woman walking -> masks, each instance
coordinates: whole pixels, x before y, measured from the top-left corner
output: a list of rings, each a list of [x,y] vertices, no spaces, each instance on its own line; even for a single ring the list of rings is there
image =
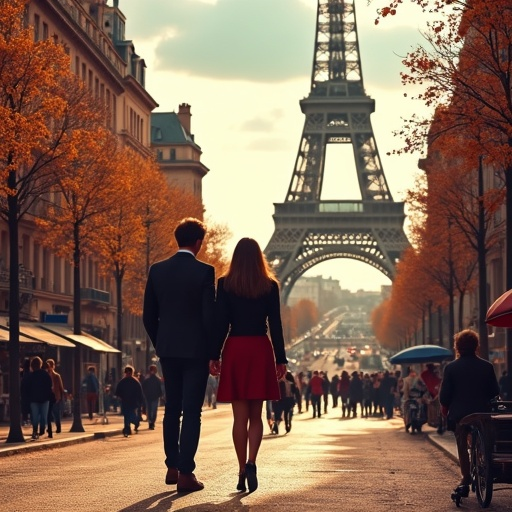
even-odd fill
[[[237,490],[246,491],[246,479],[249,492],[255,491],[258,486],[256,460],[263,434],[262,409],[264,400],[280,400],[278,381],[285,373],[287,364],[281,318],[279,286],[257,242],[250,238],[242,238],[235,248],[228,272],[218,280],[216,310],[216,353],[210,364],[211,374],[220,376],[217,398],[219,402],[231,402],[233,414],[232,437],[239,465],[239,478]]]

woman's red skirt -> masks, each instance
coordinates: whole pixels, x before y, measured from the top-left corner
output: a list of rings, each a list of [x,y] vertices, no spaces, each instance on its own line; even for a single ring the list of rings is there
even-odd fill
[[[275,358],[272,345],[267,336],[229,336],[223,346],[221,370],[217,395],[217,402],[231,402],[237,400],[278,400],[280,395],[276,372]]]

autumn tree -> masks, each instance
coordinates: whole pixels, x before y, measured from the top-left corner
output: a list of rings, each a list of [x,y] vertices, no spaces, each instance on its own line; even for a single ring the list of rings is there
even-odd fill
[[[92,254],[104,227],[106,212],[114,208],[120,194],[114,191],[126,184],[120,178],[118,163],[121,159],[122,150],[117,137],[101,124],[94,129],[82,130],[74,130],[69,136],[75,142],[77,150],[59,163],[55,173],[54,201],[47,203],[45,215],[37,220],[42,236],[41,243],[53,249],[57,255],[68,259],[73,264],[73,334],[81,334],[81,263],[85,256]],[[81,386],[80,345],[75,348],[74,395],[73,424],[70,431],[83,431],[81,420],[79,395]]]
[[[315,303],[308,299],[302,299],[295,304],[292,308],[292,316],[296,319],[298,334],[303,333],[309,330],[317,324],[319,320],[319,316],[318,309]]]
[[[75,150],[75,141],[68,136],[71,131],[89,121],[87,113],[83,108],[81,92],[75,88],[74,77],[71,72],[69,59],[63,48],[52,40],[34,42],[32,28],[25,25],[25,0],[0,0],[0,215],[8,222],[10,251],[9,255],[10,289],[9,293],[10,429],[7,442],[24,442],[20,417],[19,358],[19,284],[18,227],[21,219],[36,212],[35,203],[53,187],[55,178],[54,167],[69,154]]]

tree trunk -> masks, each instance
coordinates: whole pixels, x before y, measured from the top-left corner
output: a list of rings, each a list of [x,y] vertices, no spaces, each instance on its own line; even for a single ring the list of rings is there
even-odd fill
[[[120,378],[122,374],[122,359],[123,323],[123,314],[122,291],[122,280],[123,278],[119,270],[115,274],[116,287],[117,299],[117,307],[118,305],[117,314],[117,347],[120,352],[118,355],[117,360],[118,371],[117,374]]]
[[[483,182],[482,155],[479,159],[478,178],[478,189],[479,201],[477,245],[478,259],[478,278],[479,304],[478,329],[480,341],[480,356],[485,359],[489,359],[488,331],[485,321],[487,309],[487,279],[486,256],[486,250],[485,243],[486,239],[485,214],[483,200],[484,191]]]
[[[18,217],[18,201],[17,194],[8,195],[8,219],[10,248],[9,301],[9,391],[10,425],[9,432],[6,443],[17,443],[25,441],[22,430],[21,423],[20,365],[19,324],[19,288]],[[12,170],[9,174],[8,187],[15,191],[16,183],[16,173]]]
[[[463,314],[465,293],[461,292],[459,296],[458,311],[458,330],[462,330],[463,328]]]
[[[79,226],[75,224],[74,231],[73,275],[73,333],[77,335],[81,335],[81,301],[80,290],[81,286],[80,279],[80,247]],[[82,370],[81,366],[82,358],[81,344],[77,342],[74,351],[74,371],[73,410],[73,421],[70,432],[85,432],[82,422],[81,415],[81,390],[82,380],[81,376]]]
[[[443,326],[442,311],[442,307],[438,305],[438,344],[439,346],[443,346]]]
[[[432,301],[429,301],[428,306],[428,321],[429,329],[428,340],[429,344],[433,344],[433,320],[432,305]]]

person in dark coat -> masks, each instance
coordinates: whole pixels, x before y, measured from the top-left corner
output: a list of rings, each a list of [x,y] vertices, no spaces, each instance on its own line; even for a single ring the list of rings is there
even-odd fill
[[[32,426],[33,428],[32,439],[36,440],[40,436],[44,434],[46,427],[50,400],[52,397],[52,380],[48,372],[42,369],[43,360],[37,356],[30,361],[31,372],[28,375],[23,387],[30,404]]]
[[[350,377],[347,371],[343,370],[341,374],[341,377],[338,384],[338,394],[340,398],[342,411],[342,417],[344,418],[350,416],[349,401]]]
[[[157,366],[152,364],[149,368],[149,375],[142,382],[142,388],[146,404],[146,410],[149,429],[154,430],[156,421],[159,401],[163,394],[161,379],[157,375]]]
[[[359,372],[354,371],[350,380],[349,393],[349,417],[351,410],[353,417],[357,417],[357,404],[359,404],[361,409],[361,415],[363,415],[362,405],[363,397],[363,385],[362,380],[360,377]]]
[[[142,387],[138,379],[134,377],[134,370],[132,366],[127,365],[124,370],[125,376],[117,383],[115,394],[121,401],[121,409],[124,419],[124,424],[123,433],[126,438],[131,434],[131,424],[134,424],[136,434],[139,427],[139,418],[137,412],[137,410],[143,402],[143,396]]]
[[[439,398],[443,413],[447,418],[447,429],[455,432],[460,468],[462,478],[458,488],[462,496],[468,496],[471,480],[470,465],[467,442],[467,430],[459,423],[465,416],[474,413],[491,411],[490,401],[499,394],[499,387],[493,365],[477,355],[479,344],[479,338],[477,333],[471,329],[467,329],[455,334],[454,350],[457,358],[445,367]]]
[[[332,397],[333,407],[333,408],[337,408],[338,404],[338,387],[339,377],[336,373],[332,378],[330,382],[330,384],[329,391]]]
[[[144,295],[143,316],[144,326],[160,360],[164,381],[166,398],[163,428],[165,459],[167,470],[165,481],[167,485],[177,484],[178,492],[190,492],[202,490],[204,486],[194,475],[195,461],[201,430],[201,414],[209,371],[209,362],[214,351],[213,328],[215,300],[215,268],[195,258],[200,251],[206,232],[206,226],[198,219],[186,218],[179,222],[174,233],[179,249],[174,255],[167,259],[153,264],[150,268]]]

